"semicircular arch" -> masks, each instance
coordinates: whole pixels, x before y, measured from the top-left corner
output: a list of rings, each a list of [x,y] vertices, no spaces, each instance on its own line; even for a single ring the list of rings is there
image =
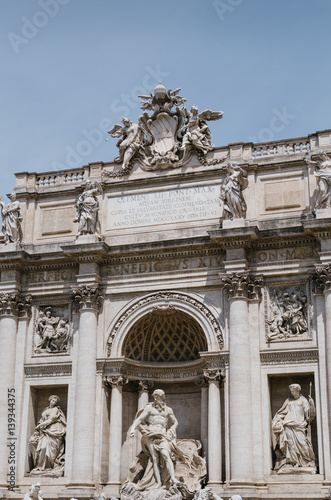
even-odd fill
[[[193,318],[201,328],[206,338],[208,352],[209,351],[213,352],[222,350],[224,342],[223,333],[221,327],[211,304],[206,305],[197,294],[186,294],[182,292],[172,291],[163,291],[152,293],[132,300],[114,319],[110,327],[110,331],[107,342],[107,357],[117,358],[122,356],[122,350],[126,337],[136,323],[144,316],[152,311],[164,311],[171,308],[182,312]]]

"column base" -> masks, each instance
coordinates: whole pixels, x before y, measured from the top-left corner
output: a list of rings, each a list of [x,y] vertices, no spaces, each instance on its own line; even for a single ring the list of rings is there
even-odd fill
[[[119,491],[122,484],[121,482],[108,482],[103,491],[107,497],[116,496],[120,495],[119,494]]]
[[[81,483],[75,482],[76,483],[71,482],[65,487],[67,488],[62,490],[57,494],[58,498],[64,499],[68,498],[70,499],[74,497],[78,499],[82,499],[86,498],[91,499],[96,491],[95,484],[86,482],[87,483],[79,482]]]

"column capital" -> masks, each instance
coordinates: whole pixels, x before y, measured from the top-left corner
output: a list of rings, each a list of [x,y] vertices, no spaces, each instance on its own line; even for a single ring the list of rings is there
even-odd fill
[[[320,267],[316,268],[315,272],[309,274],[309,276],[312,282],[315,294],[316,293],[322,293],[331,290],[331,264],[329,264],[322,267]]]
[[[129,381],[127,377],[123,375],[115,375],[111,376],[107,376],[103,377],[103,384],[109,387],[118,386],[123,386],[129,382],[127,381]]]
[[[100,307],[102,298],[103,298],[99,285],[90,286],[88,285],[80,285],[72,290],[72,299],[78,310],[91,309],[98,311]]]
[[[0,316],[15,316],[19,318],[26,318],[31,316],[31,312],[32,296],[29,294],[24,295],[20,293],[15,291],[10,293],[0,293]]]
[[[208,387],[208,383],[205,377],[203,376],[198,377],[195,381],[195,384],[200,387],[202,388],[207,387]]]
[[[148,392],[154,385],[154,381],[152,380],[140,380],[138,383],[138,390],[142,392]]]
[[[230,299],[237,298],[242,298],[252,300],[260,300],[261,292],[261,288],[263,284],[263,276],[255,276],[248,273],[238,274],[240,273],[231,273],[233,274],[221,276],[222,286],[228,294]]]
[[[223,379],[224,377],[224,371],[220,369],[205,369],[203,378],[209,383],[215,381],[219,381]]]

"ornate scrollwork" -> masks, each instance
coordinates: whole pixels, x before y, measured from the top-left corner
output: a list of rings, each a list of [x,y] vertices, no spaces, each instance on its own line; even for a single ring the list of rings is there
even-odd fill
[[[208,382],[215,381],[219,381],[223,379],[224,377],[224,372],[218,369],[205,369],[204,372],[204,379]]]
[[[140,380],[138,383],[138,387],[139,391],[146,392],[148,392],[154,385],[154,381],[152,380]]]
[[[107,376],[103,377],[103,382],[104,386],[110,387],[115,386],[123,386],[127,384],[129,380],[128,379],[125,375],[120,374],[118,375]]]
[[[261,288],[263,284],[263,278],[259,276],[253,276],[247,273],[243,274],[233,273],[233,274],[226,276],[221,277],[223,287],[228,294],[230,298],[239,298],[241,297],[252,300],[261,299]]]
[[[211,139],[211,133],[206,121],[222,119],[223,112],[207,110],[199,113],[198,107],[194,105],[188,110],[184,105],[186,99],[179,95],[180,88],[173,90],[167,90],[160,82],[156,87],[153,94],[139,96],[142,100],[141,108],[143,112],[139,118],[138,123],[134,123],[128,118],[122,118],[122,124],[117,124],[108,132],[111,137],[118,138],[117,146],[119,150],[119,155],[114,161],[122,164],[122,175],[131,172],[134,160],[138,161],[141,168],[146,171],[153,171],[168,168],[177,168],[186,164],[194,152],[203,164],[206,164],[205,157],[209,151],[214,149]],[[225,161],[219,158],[216,163]],[[109,176],[119,175],[112,172]]]
[[[313,284],[315,293],[323,293],[323,292],[331,290],[331,264],[325,265],[327,266],[316,268],[316,272],[310,274],[309,276]]]
[[[19,317],[30,317],[31,313],[32,296],[28,294],[24,295],[17,292],[10,293],[0,293],[0,315],[9,315]]]
[[[99,285],[93,286],[85,285],[81,285],[72,290],[72,297],[74,304],[78,310],[85,309],[93,309],[98,310],[101,304],[102,297],[101,291]]]

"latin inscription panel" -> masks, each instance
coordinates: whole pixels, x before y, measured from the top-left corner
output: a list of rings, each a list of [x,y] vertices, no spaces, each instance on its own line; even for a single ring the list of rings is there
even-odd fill
[[[155,226],[174,223],[197,222],[220,217],[219,190],[219,186],[215,185],[209,185],[200,187],[189,187],[164,191],[157,191],[119,196],[109,197],[108,202],[108,229],[137,228],[147,226]]]

